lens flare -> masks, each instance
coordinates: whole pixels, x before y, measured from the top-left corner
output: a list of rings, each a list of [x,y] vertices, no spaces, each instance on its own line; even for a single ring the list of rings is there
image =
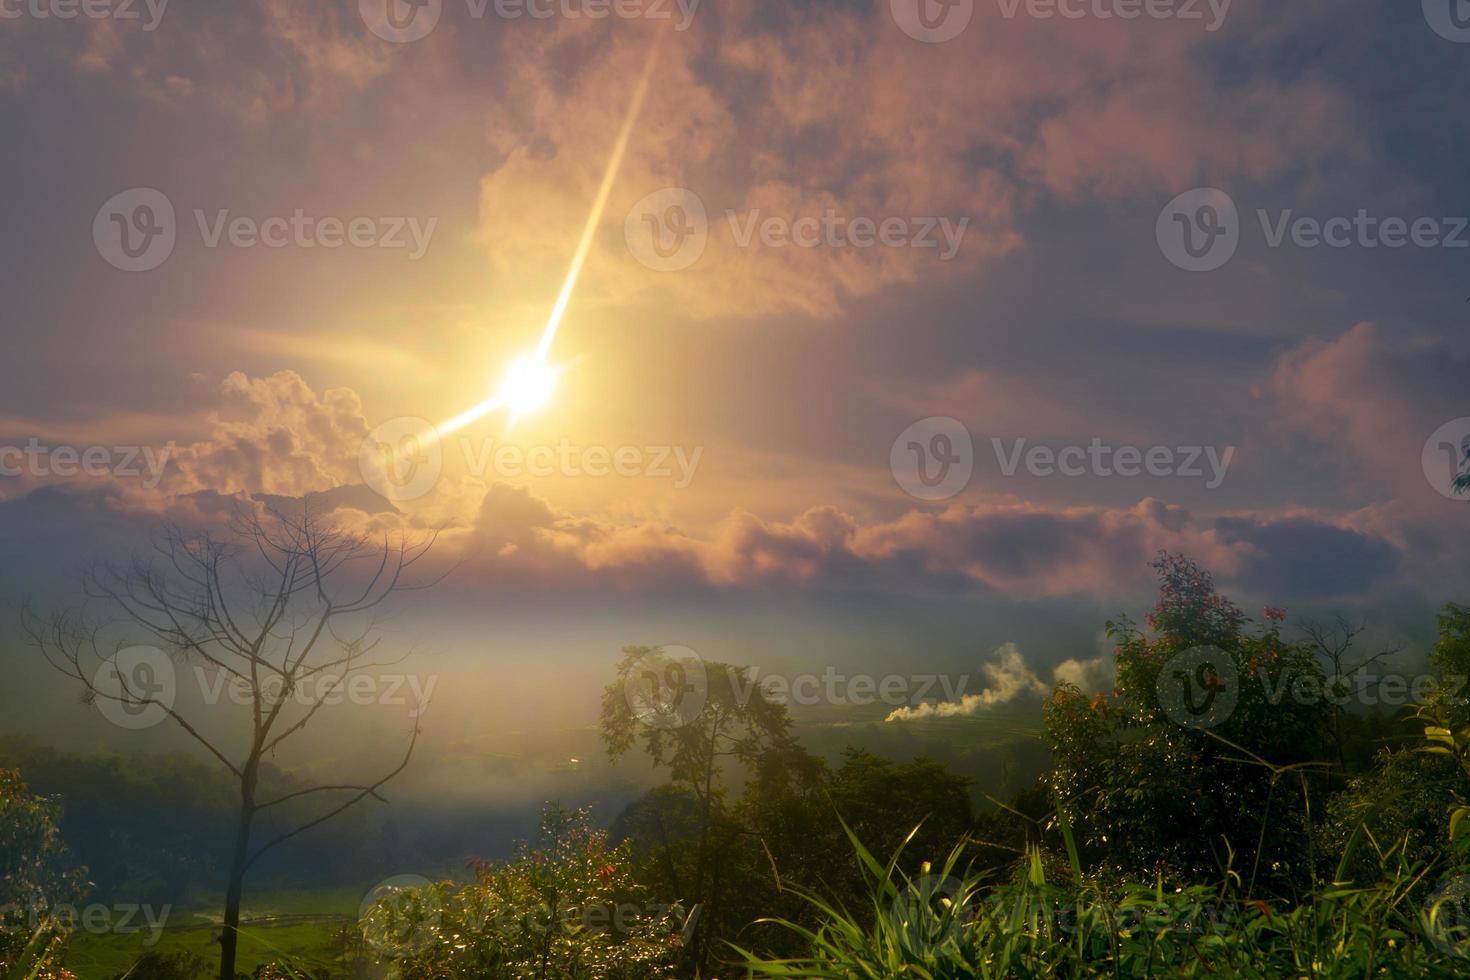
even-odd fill
[[[439,435],[446,435],[474,422],[495,410],[509,409],[512,423],[515,419],[544,407],[554,390],[559,370],[548,365],[546,361],[589,253],[628,148],[635,125],[647,93],[663,34],[659,34],[650,51],[617,139],[567,274],[534,353],[525,355],[512,362],[496,395],[438,426]]]
[[[549,402],[555,389],[559,372],[534,355],[525,355],[512,362],[503,376],[498,396],[515,418],[531,414],[545,407]]]

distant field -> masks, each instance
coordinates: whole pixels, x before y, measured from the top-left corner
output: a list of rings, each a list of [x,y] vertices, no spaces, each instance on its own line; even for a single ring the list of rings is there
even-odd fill
[[[405,827],[419,829],[402,841],[407,856],[383,862],[384,868],[358,870],[378,878],[401,872],[453,875],[466,855],[503,856],[512,840],[534,832],[534,813],[543,798],[578,803],[594,799],[602,803],[600,819],[611,821],[624,803],[658,780],[642,759],[610,767],[595,726],[549,733],[528,732],[455,746],[455,751],[424,760],[417,774],[421,788],[520,785],[540,779],[525,802],[488,810],[465,798],[448,814],[416,810],[412,792],[387,812]],[[901,762],[926,755],[971,779],[974,803],[988,808],[987,797],[1006,798],[1031,785],[1048,763],[1037,705],[1002,705],[964,717],[886,722],[891,705],[847,705],[791,708],[795,733],[807,749],[840,766],[843,752],[850,746]],[[340,964],[335,936],[343,926],[355,922],[364,889],[292,890],[270,885],[268,877],[257,892],[247,891],[239,970],[249,974],[259,965],[285,959],[307,968]],[[138,957],[149,951],[194,953],[212,964],[218,957],[217,937],[222,897],[195,893],[189,903],[171,909],[162,937],[154,945],[148,932],[96,935],[77,932],[71,942],[67,965],[83,980],[111,980],[124,974]],[[424,857],[420,837],[439,849]],[[66,772],[68,767],[58,764],[40,771]],[[738,783],[739,768],[732,766],[728,778]]]
[[[850,746],[901,762],[921,755],[941,762],[973,780],[973,794],[977,804],[984,805],[986,796],[1008,797],[1032,784],[1037,776],[1049,767],[1049,755],[1042,738],[1041,710],[1035,705],[1002,705],[966,716],[898,722],[884,721],[892,708],[881,705],[800,707],[791,711],[797,734],[807,749],[834,761]]]
[[[302,966],[323,966],[338,962],[332,936],[344,925],[356,920],[361,893],[343,890],[329,891],[284,891],[247,897],[241,938],[238,970],[249,974],[259,965],[285,958]],[[191,910],[173,909],[157,945],[148,946],[152,937],[147,934],[105,935],[76,934],[71,941],[66,965],[82,980],[110,980],[125,973],[138,957],[151,950],[163,952],[184,951],[201,956],[207,963],[218,964],[218,945],[216,938],[223,900]]]

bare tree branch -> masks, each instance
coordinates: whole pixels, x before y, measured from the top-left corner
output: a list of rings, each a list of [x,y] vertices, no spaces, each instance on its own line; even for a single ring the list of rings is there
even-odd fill
[[[230,540],[164,523],[152,543],[152,557],[97,566],[83,578],[84,594],[113,616],[96,623],[66,611],[45,618],[23,609],[23,631],[51,667],[82,686],[86,701],[108,700],[133,708],[157,708],[225,767],[241,783],[239,819],[227,890],[221,953],[221,975],[233,976],[244,874],[268,851],[330,820],[366,799],[384,800],[379,791],[409,765],[420,733],[418,704],[403,761],[376,781],[303,787],[261,804],[257,800],[263,761],[293,735],[302,731],[352,678],[395,661],[373,656],[381,644],[373,611],[394,595],[435,585],[410,582],[404,577],[435,543],[369,539],[324,522],[304,502],[299,512],[282,506],[239,506],[229,523]],[[244,758],[233,758],[182,709],[148,691],[139,690],[117,669],[118,691],[99,689],[99,671],[124,646],[122,637],[142,634],[174,656],[213,668],[244,694],[250,721]],[[349,794],[341,803],[251,849],[256,816],[287,803],[330,792]],[[304,701],[297,697],[315,682],[327,682],[327,689]]]

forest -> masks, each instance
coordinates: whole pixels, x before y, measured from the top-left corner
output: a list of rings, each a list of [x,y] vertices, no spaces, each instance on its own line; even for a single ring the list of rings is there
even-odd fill
[[[602,826],[589,811],[547,801],[537,833],[500,860],[463,855],[460,870],[439,880],[385,881],[353,915],[244,918],[239,926],[253,978],[689,977],[1462,976],[1470,931],[1470,710],[1462,693],[1470,668],[1470,607],[1444,608],[1427,680],[1412,691],[1379,652],[1353,649],[1362,629],[1347,619],[1293,626],[1288,610],[1267,606],[1258,622],[1217,591],[1210,573],[1182,554],[1160,554],[1158,603],[1138,622],[1124,615],[1105,625],[1116,655],[1116,687],[1100,692],[1060,683],[1040,708],[1049,764],[1033,784],[1006,798],[974,798],[971,779],[928,757],[897,761],[854,746],[824,757],[801,744],[787,706],[740,665],[682,663],[661,648],[627,647],[606,689],[598,731],[608,756],[642,756],[664,779]],[[189,978],[215,975],[218,929],[168,927],[169,900],[216,871],[229,848],[230,781],[209,764],[181,756],[67,755],[14,735],[1,742],[0,828],[4,976],[32,980],[76,976],[74,936],[94,894],[129,896],[133,914],[107,931],[124,958],[110,978]],[[381,830],[354,811],[327,838],[302,836],[258,872],[267,882],[297,875],[346,886],[382,847]],[[684,676],[701,671],[697,705],[659,698],[640,678]],[[289,797],[293,777],[267,767],[261,782]]]

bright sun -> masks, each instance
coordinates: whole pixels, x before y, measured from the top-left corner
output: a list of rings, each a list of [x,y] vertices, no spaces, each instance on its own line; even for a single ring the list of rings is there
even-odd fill
[[[552,309],[535,352],[518,358],[509,365],[494,396],[439,425],[435,433],[440,438],[475,422],[491,412],[505,410],[509,412],[510,422],[544,408],[552,397],[562,368],[548,365],[546,360],[599,227],[652,76],[658,48],[656,44],[650,52],[595,200],[556,302]]]
[[[508,367],[502,379],[498,394],[499,400],[517,417],[522,417],[540,410],[548,404],[555,389],[558,374],[557,370],[535,355],[525,355],[512,362]]]

